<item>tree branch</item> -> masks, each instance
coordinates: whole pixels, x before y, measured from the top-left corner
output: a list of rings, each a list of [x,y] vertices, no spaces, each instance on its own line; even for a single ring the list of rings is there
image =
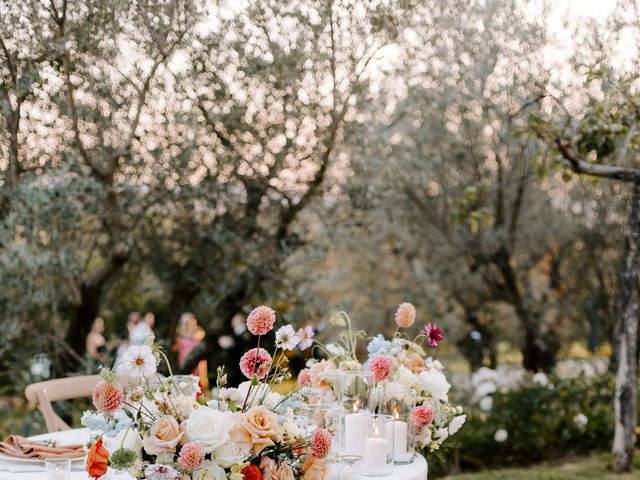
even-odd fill
[[[606,165],[591,163],[586,161],[581,158],[572,150],[567,142],[557,137],[555,143],[559,151],[562,155],[564,159],[568,161],[571,168],[575,173],[589,175],[601,178],[608,178],[628,182],[636,182],[640,181],[640,169],[628,167]]]

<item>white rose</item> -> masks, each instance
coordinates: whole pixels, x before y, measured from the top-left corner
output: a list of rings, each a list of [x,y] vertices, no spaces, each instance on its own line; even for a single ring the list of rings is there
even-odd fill
[[[202,466],[194,471],[192,477],[193,480],[226,480],[226,475],[224,469],[215,463],[211,461],[207,460],[202,465]]]
[[[273,410],[283,401],[283,396],[277,393],[273,392],[271,392],[264,398],[263,405],[268,408],[268,409]]]
[[[190,441],[197,441],[203,446],[206,453],[210,453],[214,450],[225,444],[229,439],[229,431],[236,425],[228,412],[223,412],[206,407],[202,407],[191,413],[186,423],[186,432]]]
[[[212,454],[212,460],[223,468],[228,468],[235,464],[242,463],[247,457],[250,451],[248,451],[240,445],[232,441],[230,441],[215,450]]]
[[[435,370],[433,371],[422,371],[419,376],[423,389],[429,393],[436,400],[447,401],[447,395],[451,385],[448,383],[444,374]]]

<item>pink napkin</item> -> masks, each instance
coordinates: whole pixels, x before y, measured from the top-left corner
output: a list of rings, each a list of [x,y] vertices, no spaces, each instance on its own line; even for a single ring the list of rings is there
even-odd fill
[[[81,458],[85,453],[82,444],[58,446],[51,446],[47,443],[42,441],[34,441],[18,435],[11,435],[4,441],[0,441],[0,454],[3,454],[18,458],[31,458],[35,459],[60,458]]]

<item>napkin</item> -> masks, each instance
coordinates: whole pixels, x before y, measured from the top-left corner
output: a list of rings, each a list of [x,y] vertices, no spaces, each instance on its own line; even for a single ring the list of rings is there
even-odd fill
[[[37,441],[16,435],[11,435],[4,441],[0,441],[0,454],[4,454],[10,456],[18,458],[46,459],[49,458],[81,458],[85,454],[83,445],[79,444],[59,446],[52,446],[52,444],[42,441]]]

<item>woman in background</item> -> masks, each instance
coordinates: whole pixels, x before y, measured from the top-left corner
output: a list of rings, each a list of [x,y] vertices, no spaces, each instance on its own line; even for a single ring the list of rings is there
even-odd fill
[[[205,335],[204,329],[199,326],[196,317],[191,313],[182,313],[176,329],[176,340],[173,349],[177,354],[177,358],[178,366],[182,368],[185,364],[190,354],[201,342]],[[207,364],[206,360],[201,360],[193,372],[193,374],[199,377],[201,386],[203,391],[208,391],[208,379]]]

